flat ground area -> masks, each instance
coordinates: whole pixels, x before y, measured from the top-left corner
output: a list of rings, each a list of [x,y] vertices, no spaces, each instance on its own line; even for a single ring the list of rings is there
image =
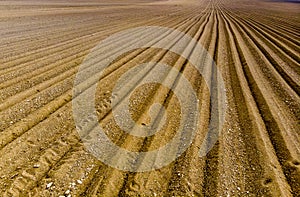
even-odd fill
[[[300,3],[256,0],[59,0],[0,0],[0,196],[202,196],[300,196],[300,7]],[[187,79],[197,97],[199,118],[191,144],[172,161],[156,169],[143,171],[141,166],[143,158],[127,160],[117,152],[111,155],[111,160],[122,165],[135,166],[134,170],[119,169],[93,154],[93,148],[86,146],[85,140],[90,141],[79,131],[92,132],[94,128],[86,128],[87,122],[76,124],[74,113],[74,101],[96,83],[94,104],[98,122],[108,139],[123,150],[137,153],[154,151],[168,144],[176,135],[181,123],[181,118],[186,118],[179,98],[175,93],[175,88],[182,89],[183,78]],[[141,129],[150,125],[154,116],[149,119],[149,111],[153,103],[160,103],[164,110],[157,110],[155,121],[166,123],[156,133],[148,136],[133,135],[122,129],[113,110],[112,98],[117,97],[118,106],[128,94],[130,116]],[[100,42],[119,32],[124,32],[134,30],[112,39],[99,49],[99,55],[89,58],[92,65],[107,59],[119,50],[137,44],[131,40],[147,40],[147,47],[131,49],[115,58],[104,71],[101,79],[93,77],[99,70],[91,70],[89,76],[75,82],[81,67],[92,50]],[[204,63],[200,73],[189,60],[196,52],[195,43],[202,46],[214,61],[215,67],[209,62]],[[146,67],[123,81],[121,95],[112,94],[119,79],[134,67],[148,62],[155,62],[151,68]],[[184,40],[182,34],[160,33],[150,27],[163,27],[181,32],[196,41],[180,45],[181,55],[169,49]],[[156,82],[147,82],[146,78],[154,73],[171,86],[173,90]],[[160,72],[158,67],[162,64],[171,66],[178,74]],[[203,142],[213,145],[207,154],[199,155]],[[170,154],[158,154],[150,160],[157,164]],[[220,132],[213,136],[207,134],[210,127]],[[153,43],[162,43],[164,48],[150,47]],[[214,86],[214,82],[221,83],[223,88]],[[74,87],[80,87],[80,93],[74,91]],[[189,103],[191,97],[186,96],[185,102]],[[178,149],[186,144],[178,143]],[[212,117],[221,117],[214,122]],[[99,151],[100,156],[108,153]],[[214,74],[217,69],[220,75]],[[187,136],[182,135],[181,141]],[[116,49],[115,43],[120,43]],[[163,119],[161,114],[167,114]]]

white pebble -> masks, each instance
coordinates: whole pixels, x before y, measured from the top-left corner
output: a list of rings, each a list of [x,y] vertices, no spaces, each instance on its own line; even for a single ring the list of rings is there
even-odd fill
[[[33,168],[34,167],[35,168],[39,168],[41,166],[38,164],[34,164]]]
[[[47,184],[46,187],[49,188],[53,185],[53,182],[51,182]]]

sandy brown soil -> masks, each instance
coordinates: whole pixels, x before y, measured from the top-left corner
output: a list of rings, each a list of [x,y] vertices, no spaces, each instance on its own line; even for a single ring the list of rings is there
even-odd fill
[[[0,2],[0,185],[0,196],[285,196],[300,196],[300,4],[251,0],[170,0],[166,1],[144,0],[61,0],[49,1],[37,0],[15,1],[5,0]],[[106,129],[106,133],[115,144],[131,151],[145,151],[154,150],[165,144],[174,137],[179,123],[179,100],[166,88],[154,83],[138,87],[144,77],[134,76],[137,88],[131,99],[132,118],[140,124],[149,124],[147,112],[154,101],[161,103],[168,112],[167,123],[156,135],[145,138],[132,136],[123,131],[117,126],[111,111],[110,96],[118,78],[130,68],[149,61],[163,63],[173,66],[188,78],[200,100],[200,125],[192,144],[183,154],[170,164],[160,169],[148,172],[127,172],[110,167],[100,161],[88,152],[80,139],[74,123],[72,111],[73,88],[75,77],[79,67],[89,52],[97,43],[115,33],[131,28],[143,26],[161,26],[177,29],[196,39],[211,54],[221,72],[224,81],[227,97],[225,122],[217,142],[209,153],[204,157],[199,157],[199,148],[207,130],[211,112],[209,94],[203,79],[183,57],[169,51],[155,48],[144,48],[131,51],[116,59],[105,72],[105,76],[98,83],[96,95],[96,106],[99,123]],[[181,80],[168,76],[164,77],[176,87]],[[80,84],[87,89],[89,85],[88,79]],[[146,36],[156,32],[144,32]],[[137,31],[131,36],[141,35]],[[109,45],[104,50],[111,50]]]

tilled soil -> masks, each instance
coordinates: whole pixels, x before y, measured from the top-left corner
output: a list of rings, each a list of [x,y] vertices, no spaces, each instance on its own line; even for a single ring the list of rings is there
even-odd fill
[[[0,1],[0,192],[0,196],[286,196],[300,196],[300,25],[300,4],[283,2],[240,0],[176,0],[160,1],[150,0],[74,1],[68,0],[46,1],[31,0],[33,1]],[[184,57],[168,50],[148,47],[132,50],[114,60],[104,72],[103,76],[97,84],[95,99],[95,106],[99,123],[114,144],[130,151],[143,152],[155,150],[166,144],[175,136],[180,124],[180,102],[171,90],[157,83],[142,84],[148,75],[155,73],[159,74],[155,67],[148,71],[143,71],[143,76],[135,75],[126,83],[136,89],[130,97],[130,113],[137,124],[146,125],[151,121],[148,112],[153,103],[161,103],[167,113],[164,126],[154,135],[147,137],[137,137],[124,132],[115,121],[111,108],[111,96],[118,79],[131,68],[144,63],[153,62],[170,65],[182,74],[177,76],[167,73],[163,78],[175,88],[179,88],[183,76],[189,80],[199,99],[199,119],[195,137],[187,150],[167,166],[149,172],[132,172],[120,170],[107,165],[92,155],[81,140],[73,117],[72,102],[75,97],[73,90],[78,69],[92,49],[101,41],[116,33],[132,28],[158,26],[179,30],[193,38],[204,47],[214,60],[223,79],[226,96],[226,110],[224,124],[216,126],[221,129],[217,142],[205,157],[199,157],[199,150],[204,139],[213,113],[209,90],[202,76]],[[152,41],[158,43],[171,36],[167,34],[155,36],[155,31],[137,31],[124,36],[124,47],[130,44],[130,38],[153,37]],[[92,84],[92,76],[79,84],[85,92]],[[181,48],[186,54],[193,55],[193,46],[188,45]],[[113,53],[114,49],[109,44],[101,49],[103,53]],[[211,80],[221,80],[214,75],[211,67],[206,66],[205,71],[211,74]],[[170,46],[179,42],[183,38],[178,36],[168,42]],[[222,95],[216,93],[217,99]],[[156,160],[163,156],[157,155]]]

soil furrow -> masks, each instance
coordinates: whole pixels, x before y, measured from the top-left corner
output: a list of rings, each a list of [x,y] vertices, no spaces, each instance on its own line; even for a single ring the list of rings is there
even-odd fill
[[[297,161],[299,155],[296,148],[291,147],[298,143],[297,137],[295,138],[291,137],[287,139],[286,136],[293,134],[292,132],[288,134],[285,132],[289,132],[282,128],[283,125],[274,118],[276,116],[273,110],[277,110],[273,106],[267,103],[272,100],[267,100],[262,92],[265,92],[259,89],[258,80],[254,80],[253,75],[250,70],[251,69],[248,65],[245,55],[247,53],[241,51],[247,51],[241,47],[244,45],[237,46],[238,51],[239,49],[239,54],[242,55],[241,57],[243,64],[242,68],[245,75],[251,91],[255,100],[257,106],[262,117],[267,131],[282,167],[287,180],[291,186],[293,194],[297,193],[297,188],[299,188],[297,185],[296,180],[299,180],[299,178],[296,171],[298,171],[292,165],[290,160],[294,160]],[[235,32],[235,42],[240,43],[239,34]],[[234,29],[235,25],[232,25],[233,30]],[[238,30],[234,30],[232,31],[238,32]],[[289,126],[293,126],[292,122]],[[295,171],[291,170],[294,169]]]

